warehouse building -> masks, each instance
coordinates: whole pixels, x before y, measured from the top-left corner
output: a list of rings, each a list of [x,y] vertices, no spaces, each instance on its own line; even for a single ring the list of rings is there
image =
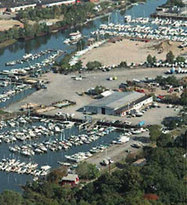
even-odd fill
[[[123,116],[127,114],[128,111],[133,112],[138,111],[143,107],[145,107],[153,102],[153,97],[145,95],[145,94],[137,92],[115,92],[110,95],[101,99],[97,100],[97,101],[90,104],[84,107],[84,112],[87,112],[95,114],[103,114],[110,115]]]

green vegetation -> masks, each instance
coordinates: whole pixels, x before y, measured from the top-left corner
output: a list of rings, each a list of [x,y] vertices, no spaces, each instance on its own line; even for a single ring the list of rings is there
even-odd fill
[[[120,68],[126,68],[127,66],[127,62],[126,61],[122,61],[118,66]]]
[[[10,39],[12,40],[8,40],[4,42],[1,42],[0,44],[0,49],[11,45],[15,43],[17,41],[14,39]]]
[[[88,15],[90,15],[94,13],[93,7],[95,6],[93,5],[95,4],[87,2],[89,3],[81,4],[67,5],[55,6],[47,8],[37,8],[33,9],[31,8],[24,10],[20,10],[18,14],[18,19],[30,20],[37,21],[45,19],[53,19],[58,18],[63,15],[63,20],[61,23],[61,24],[66,25],[73,25],[79,23],[81,23],[87,19]]]
[[[180,105],[186,106],[187,104],[187,89],[184,89],[183,93],[178,97],[176,94],[170,95],[165,96],[165,100],[164,98],[163,102],[171,104]]]
[[[97,178],[100,174],[99,170],[98,169],[95,165],[87,163],[88,162],[83,162],[79,164],[77,168],[77,174],[78,174],[80,179],[91,180]]]
[[[65,167],[60,167],[60,168],[52,170],[48,175],[47,177],[47,181],[51,183],[55,183],[58,184],[58,183],[61,179],[63,177],[66,175],[67,175],[67,168]]]
[[[152,141],[156,141],[161,134],[161,126],[159,125],[152,125],[149,127],[150,137],[151,142]]]
[[[184,7],[184,4],[182,0],[167,0],[166,4],[164,4],[170,7],[176,6],[179,7]]]
[[[157,76],[155,79],[155,81],[161,85],[162,86],[170,85],[174,87],[176,87],[180,85],[181,85],[180,80],[178,79],[174,76],[169,76],[166,78],[161,76]]]
[[[155,56],[152,57],[150,54],[147,56],[147,63],[151,65],[152,65],[157,62],[157,60]]]
[[[177,56],[176,60],[174,61],[179,62],[185,62],[185,58],[181,56]]]
[[[0,196],[0,204],[3,205],[8,205],[12,204],[13,205],[13,204],[20,205],[22,204],[22,196],[18,193],[11,191],[7,190],[3,192]]]
[[[93,62],[88,62],[86,65],[87,69],[90,70],[94,70],[99,68],[103,65],[98,61],[91,61]]]
[[[60,28],[65,28],[70,26],[74,26],[81,23],[85,22],[88,17],[93,14],[94,14],[95,11],[93,10],[94,4],[90,3],[86,3],[82,4],[68,5],[63,5],[59,7],[44,8],[40,9],[39,8],[33,9],[31,9],[21,10],[18,15],[18,19],[21,19],[24,24],[24,28],[19,28],[14,27],[8,30],[9,31],[0,32],[0,43],[1,43],[8,40],[17,39],[23,39],[32,38],[50,33],[51,33],[52,30]],[[63,14],[63,20],[58,22],[54,25],[49,27],[45,24],[47,23],[40,23],[39,20],[44,19],[55,18]],[[34,25],[30,25],[27,20],[33,20],[36,22]]]
[[[173,53],[171,52],[173,51],[169,51],[166,55],[166,62],[170,63],[171,64],[175,63],[174,62],[175,57]]]

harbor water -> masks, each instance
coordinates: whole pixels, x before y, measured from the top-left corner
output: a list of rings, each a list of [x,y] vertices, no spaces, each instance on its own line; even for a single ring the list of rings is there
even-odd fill
[[[35,39],[23,42],[18,42],[4,49],[0,49],[0,71],[7,69],[25,67],[29,65],[25,63],[13,66],[6,66],[5,68],[5,63],[19,59],[21,59],[27,53],[38,53],[45,50],[50,49],[62,50],[69,53],[76,49],[76,46],[72,46],[64,44],[63,41],[68,37],[71,32],[78,30],[85,36],[89,37],[90,33],[98,29],[100,25],[109,21],[113,23],[124,23],[124,15],[130,15],[135,18],[140,16],[145,17],[149,17],[155,10],[157,6],[164,4],[167,0],[149,0],[144,4],[134,5],[126,11],[113,11],[109,18],[105,17],[93,21],[83,27],[64,31],[60,31],[58,32],[47,36],[39,37]],[[78,146],[74,146],[66,151],[65,150],[55,151],[56,152],[49,151],[43,154],[37,154],[30,157],[26,157],[19,154],[10,152],[8,147],[12,144],[8,143],[2,142],[0,145],[0,161],[7,158],[19,160],[22,162],[33,162],[37,163],[40,167],[44,165],[48,165],[54,168],[58,166],[58,161],[65,161],[65,155],[71,155],[78,152],[84,152],[89,151],[92,147],[100,145],[107,145],[111,143],[111,141],[119,137],[120,133],[114,131],[108,134],[89,144],[85,144]],[[22,185],[33,178],[32,176],[24,174],[21,175],[16,173],[0,171],[0,192],[6,189],[13,189],[11,190],[21,191],[20,185]],[[83,130],[79,130],[75,125],[74,127],[63,130],[63,135],[68,139],[72,135],[77,135],[85,131]],[[25,90],[9,100],[11,101],[11,103],[21,99],[35,91],[33,88],[31,89]],[[41,142],[47,138],[43,136],[36,140],[30,140],[29,144],[30,143],[37,142]],[[0,88],[0,95],[5,91],[12,89],[13,87],[9,86],[5,88]],[[10,102],[0,103],[0,108],[5,106],[9,104]],[[60,138],[61,136],[54,135],[56,136],[49,136],[48,139]],[[24,142],[16,141],[13,145],[18,144],[16,145],[24,144]],[[31,62],[31,64],[35,63],[41,60],[44,56],[35,61]],[[4,132],[3,128],[0,133]],[[9,128],[10,130],[13,128]]]

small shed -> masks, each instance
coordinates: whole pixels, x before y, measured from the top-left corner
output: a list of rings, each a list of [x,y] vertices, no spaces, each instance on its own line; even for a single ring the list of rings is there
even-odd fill
[[[77,174],[68,174],[68,175],[63,177],[60,183],[62,185],[68,184],[72,186],[74,186],[78,184],[79,182],[79,178]]]

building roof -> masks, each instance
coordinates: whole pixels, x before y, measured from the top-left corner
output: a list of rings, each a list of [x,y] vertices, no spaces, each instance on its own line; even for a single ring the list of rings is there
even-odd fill
[[[108,108],[116,110],[129,104],[144,96],[146,96],[142,93],[136,92],[132,91],[134,92],[115,92],[112,94],[99,100],[88,105],[90,107],[97,107]]]
[[[76,174],[69,174],[61,179],[63,180],[61,181],[76,181],[76,180],[78,177],[78,175]]]
[[[134,166],[142,166],[146,164],[146,159],[144,158],[140,158],[142,159],[139,159],[134,162],[133,163]]]

